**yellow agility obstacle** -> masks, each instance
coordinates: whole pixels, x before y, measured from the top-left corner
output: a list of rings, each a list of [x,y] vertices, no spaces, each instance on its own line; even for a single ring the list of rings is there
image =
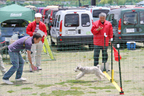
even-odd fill
[[[119,53],[120,53],[119,50],[120,46],[121,45],[117,44],[118,52],[112,45],[112,40],[111,43],[111,78],[108,73],[107,75],[106,69],[106,65],[104,62],[104,67],[103,72],[107,78],[115,87],[118,91],[119,91],[120,95],[124,95],[124,91],[122,89],[122,83],[121,70],[120,61],[121,57]],[[114,80],[114,75],[113,62],[113,49],[114,51],[115,60],[118,61],[119,66],[119,70],[120,84],[120,88],[119,86]],[[104,43],[104,51],[105,49],[105,42]],[[104,35],[104,41],[106,40]]]
[[[48,42],[47,37],[44,38],[44,42],[43,49],[44,53],[49,54],[49,55],[51,59],[51,60],[55,60],[54,56],[53,55],[50,47]]]
[[[118,85],[114,80],[114,78],[112,79],[109,75],[109,73],[108,75],[106,71],[103,72],[107,78],[116,88],[120,93],[121,91],[121,89]],[[113,74],[112,77],[114,77]]]

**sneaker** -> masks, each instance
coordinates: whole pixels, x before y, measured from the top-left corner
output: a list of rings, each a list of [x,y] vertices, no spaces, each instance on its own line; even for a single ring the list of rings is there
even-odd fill
[[[32,68],[31,70],[30,68],[30,72],[33,72]]]
[[[30,72],[33,72],[32,68],[30,66]]]
[[[6,80],[2,79],[3,82],[9,85],[10,85],[14,84],[8,80]]]
[[[16,81],[26,81],[26,78],[21,77],[20,79],[16,79]]]
[[[42,68],[41,67],[37,67],[37,70],[42,70]]]
[[[106,72],[108,72],[110,70],[109,67],[109,63],[105,63]],[[104,63],[102,63],[101,67],[101,71],[104,71]]]

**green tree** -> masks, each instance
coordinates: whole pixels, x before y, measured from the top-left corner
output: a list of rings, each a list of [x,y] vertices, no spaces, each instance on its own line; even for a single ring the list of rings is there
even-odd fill
[[[108,0],[108,3],[111,4],[113,3],[113,0]]]
[[[101,0],[100,3],[101,4],[107,4],[108,2],[108,0]]]

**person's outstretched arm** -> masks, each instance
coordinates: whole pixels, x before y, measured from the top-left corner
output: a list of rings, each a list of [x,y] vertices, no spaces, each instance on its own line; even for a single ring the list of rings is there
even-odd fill
[[[32,70],[37,70],[37,67],[32,64],[31,53],[31,51],[27,50],[28,58],[29,61],[31,66]]]

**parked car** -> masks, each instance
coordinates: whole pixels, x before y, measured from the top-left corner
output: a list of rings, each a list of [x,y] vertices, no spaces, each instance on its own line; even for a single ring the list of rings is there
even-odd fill
[[[44,8],[42,12],[42,21],[44,22],[45,19],[47,15],[47,11],[51,9],[58,8],[60,6],[48,6]]]
[[[47,12],[50,8],[46,9],[43,9],[42,12],[42,22],[44,22],[45,18],[45,17],[47,14]]]
[[[48,29],[48,35],[50,35],[51,26],[54,19],[55,19],[55,15],[58,11],[59,9],[57,7],[56,9],[52,9],[48,10],[46,14],[47,14],[45,17],[44,23],[47,25]]]
[[[92,14],[93,20],[94,22],[98,20],[99,20],[99,15],[102,11],[103,12],[107,14],[110,10],[110,8],[104,7],[90,7],[92,8],[88,8]]]
[[[91,32],[92,23],[93,19],[91,14],[90,11],[86,10],[78,10],[74,9],[76,10],[62,10],[57,12],[55,18],[53,22],[53,25],[50,32],[51,42],[52,45],[57,45],[57,50],[61,50],[62,46],[65,45],[89,45],[89,48],[92,48],[93,44],[93,36]]]
[[[43,11],[44,7],[38,7],[37,9],[37,13],[41,13],[42,15],[42,9]]]
[[[48,29],[48,35],[50,35],[50,31],[52,26],[51,26],[53,23],[53,21],[55,18],[56,13],[60,10],[67,10],[69,8],[53,8],[55,9],[51,9],[47,11],[47,17],[46,15],[44,23],[47,25]]]
[[[120,8],[122,9],[118,9],[112,10],[110,11],[107,16],[107,20],[111,22],[113,27],[114,37],[114,44],[120,43],[125,45],[127,43],[125,42],[132,41],[144,41],[144,26],[143,28],[144,24],[144,9],[142,8]]]

